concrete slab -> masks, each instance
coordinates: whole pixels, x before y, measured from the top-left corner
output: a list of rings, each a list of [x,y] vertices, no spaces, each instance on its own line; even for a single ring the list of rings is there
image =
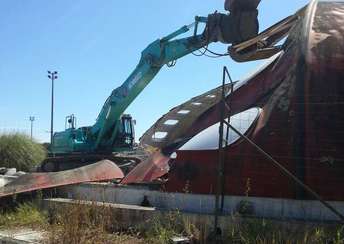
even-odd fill
[[[120,204],[103,202],[88,201],[84,200],[80,200],[61,198],[54,198],[52,199],[45,199],[44,198],[43,203],[48,204],[56,204],[60,205],[65,204],[65,205],[72,204],[76,204],[93,206],[102,207],[107,207],[119,209],[124,209],[130,211],[153,211],[157,209],[154,207],[146,207],[135,205]]]
[[[44,239],[44,237],[46,233],[42,231],[38,231],[30,229],[15,229],[13,230],[0,230],[0,244],[30,244],[43,243]]]

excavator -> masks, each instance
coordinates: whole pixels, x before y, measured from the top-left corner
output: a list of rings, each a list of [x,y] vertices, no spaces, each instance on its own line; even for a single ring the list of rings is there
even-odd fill
[[[125,110],[152,80],[164,65],[171,67],[175,65],[176,60],[199,50],[198,56],[207,52],[220,56],[230,55],[235,61],[242,62],[267,58],[280,51],[280,47],[275,44],[287,34],[295,17],[288,17],[276,25],[258,35],[258,13],[257,8],[260,0],[226,0],[225,9],[231,12],[226,14],[216,12],[205,17],[195,16],[195,22],[190,25],[186,25],[166,36],[151,43],[142,51],[140,61],[134,70],[119,88],[114,89],[104,104],[94,125],[85,127],[76,128],[76,120],[74,115],[66,117],[66,127],[64,131],[55,133],[51,144],[49,156],[42,164],[40,170],[45,172],[65,170],[78,167],[104,159],[108,159],[115,162],[120,167],[139,163],[142,159],[135,149],[135,139],[134,126],[135,122],[130,115],[124,114]],[[219,41],[225,44],[230,44],[227,54],[217,54],[207,49],[210,43]],[[177,37],[193,29],[193,34],[188,37],[178,39]],[[205,25],[204,31],[199,35],[198,30],[200,23]]]

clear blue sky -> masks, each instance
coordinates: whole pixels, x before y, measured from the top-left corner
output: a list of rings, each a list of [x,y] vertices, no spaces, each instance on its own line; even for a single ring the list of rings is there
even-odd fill
[[[223,11],[223,0],[127,0],[123,1],[69,0],[0,0],[0,7],[0,128],[0,132],[14,130],[29,133],[30,126],[29,115],[37,117],[34,125],[34,136],[41,141],[49,141],[50,117],[50,90],[51,84],[46,76],[46,70],[59,70],[59,78],[56,82],[55,131],[64,130],[64,117],[74,112],[78,119],[78,126],[93,124],[104,102],[113,89],[121,85],[137,64],[141,52],[150,42],[171,32],[185,24],[192,23],[195,15],[206,15],[216,10]],[[193,97],[219,85],[221,81],[221,69],[225,65],[229,68],[234,79],[239,79],[254,68],[259,62],[240,64],[233,62],[227,57],[215,59],[190,55],[178,61],[176,66],[172,69],[165,67],[127,110],[137,121],[137,138],[161,116],[171,108]],[[261,30],[294,12],[306,4],[307,0],[262,0],[260,11]],[[211,44],[211,48],[223,53],[227,47],[222,44]]]

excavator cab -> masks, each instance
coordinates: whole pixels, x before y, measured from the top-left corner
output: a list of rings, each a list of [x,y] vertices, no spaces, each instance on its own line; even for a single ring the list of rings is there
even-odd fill
[[[133,147],[133,146],[135,142],[135,132],[134,130],[135,120],[132,119],[131,115],[125,114],[121,116],[121,124],[117,138],[115,141],[115,148],[129,148]]]

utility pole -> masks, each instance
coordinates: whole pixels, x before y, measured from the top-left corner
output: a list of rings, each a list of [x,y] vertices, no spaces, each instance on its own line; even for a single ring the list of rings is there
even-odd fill
[[[54,108],[54,81],[58,78],[57,74],[59,73],[56,71],[50,72],[52,71],[47,71],[48,73],[48,77],[51,81],[52,82],[51,99],[51,123],[50,136],[50,140],[51,146],[53,143],[53,126]]]
[[[33,122],[35,121],[35,117],[34,116],[30,116],[29,118],[31,125],[31,130],[30,137],[32,141],[33,139]]]

